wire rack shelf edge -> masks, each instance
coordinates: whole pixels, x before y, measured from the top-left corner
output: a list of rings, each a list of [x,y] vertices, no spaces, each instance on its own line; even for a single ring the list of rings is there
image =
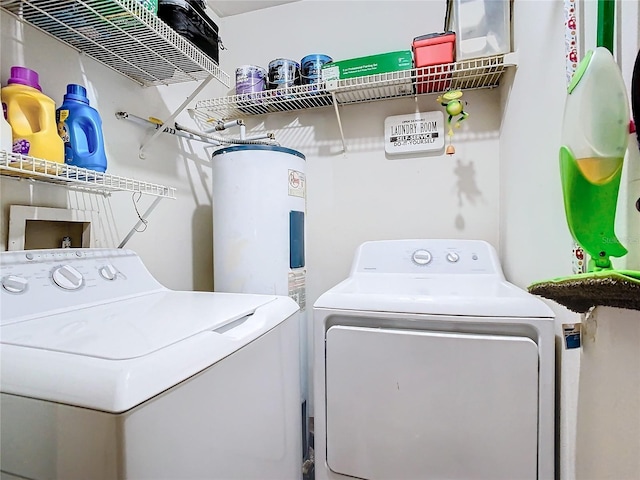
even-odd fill
[[[310,109],[335,105],[339,106],[412,96],[441,93],[451,89],[471,90],[497,87],[506,69],[516,65],[516,55],[512,53],[461,61],[452,63],[333,81],[324,81],[316,85],[304,85],[240,95],[234,95],[197,101],[194,109],[208,114],[218,120],[223,120],[290,111]]]
[[[38,181],[39,182],[59,185],[76,190],[109,195],[113,192],[124,191],[144,194],[164,198],[176,199],[176,188],[126,177],[104,173],[41,159],[0,150],[0,175],[17,179]]]
[[[123,75],[143,86],[165,85],[205,79],[211,75],[226,87],[230,86],[230,77],[210,58],[135,0],[0,0],[0,8],[20,21],[28,24]]]

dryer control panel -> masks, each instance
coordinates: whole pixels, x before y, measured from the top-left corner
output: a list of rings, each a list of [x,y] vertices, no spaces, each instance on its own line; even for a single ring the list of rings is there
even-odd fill
[[[430,274],[489,274],[503,276],[496,250],[488,243],[480,240],[444,239],[417,239],[415,240],[395,240],[366,242],[360,246],[356,254],[352,268],[351,274],[361,273]]]
[[[151,276],[137,254],[129,250],[117,249],[48,249],[44,250],[10,251],[0,253],[0,316],[2,325],[24,320],[43,314],[110,301],[114,299],[130,297],[166,289]]]

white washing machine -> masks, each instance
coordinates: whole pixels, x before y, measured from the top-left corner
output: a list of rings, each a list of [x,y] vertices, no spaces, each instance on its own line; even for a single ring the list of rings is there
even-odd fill
[[[316,479],[416,480],[421,479],[491,480],[554,479],[554,314],[542,301],[505,280],[495,251],[487,242],[464,240],[402,240],[369,242],[359,246],[348,278],[322,295],[314,305],[315,363],[314,367]]]
[[[59,249],[1,253],[0,402],[0,467],[3,479],[15,478],[80,480],[119,479],[301,479],[301,451],[298,305],[285,296],[171,291],[157,283],[134,252],[114,249]]]

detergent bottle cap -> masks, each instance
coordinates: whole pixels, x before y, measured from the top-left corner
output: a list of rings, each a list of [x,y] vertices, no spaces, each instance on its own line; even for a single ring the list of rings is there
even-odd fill
[[[87,97],[87,93],[86,88],[82,86],[77,84],[67,84],[67,92],[64,96],[64,100],[73,100],[80,101],[89,105],[89,101]]]
[[[10,77],[8,80],[8,84],[20,84],[28,86],[36,89],[42,91],[41,87],[39,84],[39,77],[38,73],[33,70],[29,69],[25,67],[17,66],[12,66],[10,70]]]

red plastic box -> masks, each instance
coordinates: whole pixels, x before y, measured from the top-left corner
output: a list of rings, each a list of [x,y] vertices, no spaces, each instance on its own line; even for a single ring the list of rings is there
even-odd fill
[[[443,91],[449,88],[451,81],[450,69],[448,65],[454,61],[455,49],[455,32],[445,32],[443,33],[433,33],[414,38],[412,45],[414,57],[414,63],[417,70],[417,82],[416,80],[417,93],[427,93],[437,91]]]

